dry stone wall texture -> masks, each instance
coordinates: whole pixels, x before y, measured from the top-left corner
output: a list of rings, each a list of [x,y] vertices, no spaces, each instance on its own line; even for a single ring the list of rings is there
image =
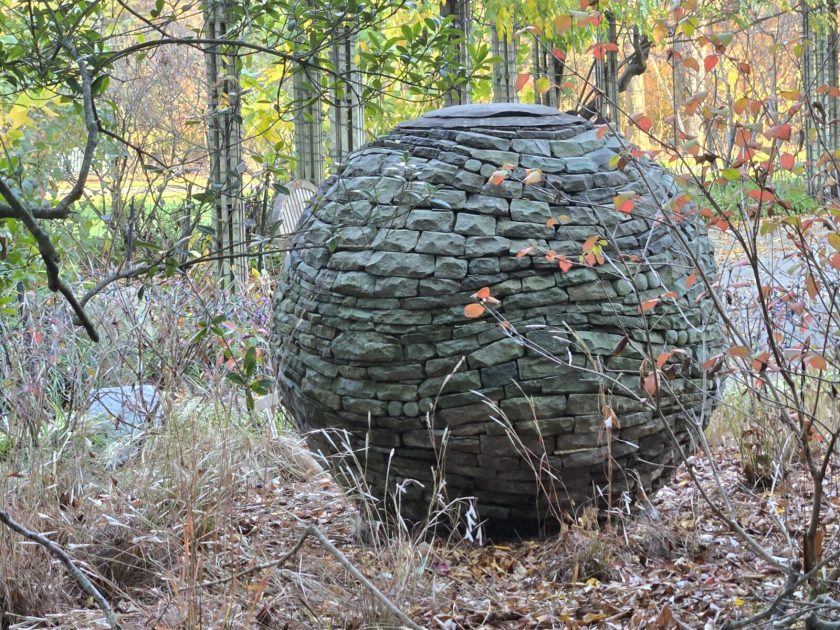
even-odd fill
[[[665,481],[711,408],[716,386],[701,370],[704,359],[720,349],[720,326],[701,281],[687,287],[697,259],[705,274],[715,275],[713,253],[702,223],[689,215],[671,230],[657,217],[681,193],[670,174],[646,159],[619,171],[611,161],[624,144],[616,135],[601,138],[590,122],[543,107],[507,105],[451,107],[404,124],[352,156],[337,178],[325,185],[300,222],[277,289],[273,338],[283,402],[313,449],[326,453],[355,449],[373,494],[381,498],[407,478],[423,484],[406,484],[400,508],[409,519],[421,519],[436,496],[432,472],[444,460],[447,497],[475,496],[479,514],[501,529],[532,530],[554,507],[571,510],[606,495],[611,481],[613,499],[642,485],[648,492]],[[639,374],[651,367],[643,358],[680,348],[665,367],[654,412]],[[490,313],[475,321],[465,318],[464,307],[483,286],[502,302],[495,310],[510,325],[502,326]],[[603,264],[591,266],[579,263],[582,244],[596,233],[606,241]],[[619,192],[638,195],[632,214],[616,211],[613,202]],[[502,164],[514,165],[510,177],[496,186],[488,179]],[[565,272],[544,255],[550,249],[575,264]],[[523,186],[526,169],[542,169],[543,181]],[[608,442],[603,421],[611,408],[618,418]],[[662,299],[643,316],[640,302]],[[516,254],[533,246],[532,255]]]

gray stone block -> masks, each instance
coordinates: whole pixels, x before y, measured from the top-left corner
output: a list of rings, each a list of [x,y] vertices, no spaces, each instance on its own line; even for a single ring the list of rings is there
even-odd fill
[[[496,219],[492,216],[460,212],[457,217],[454,229],[460,234],[475,236],[492,236],[496,234]]]
[[[421,235],[415,249],[418,253],[439,254],[449,256],[460,256],[464,254],[466,237],[459,234],[455,234],[447,232],[440,232],[424,231]]]

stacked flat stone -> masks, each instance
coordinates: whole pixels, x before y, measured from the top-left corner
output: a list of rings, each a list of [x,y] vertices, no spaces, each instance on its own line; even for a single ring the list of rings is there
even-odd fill
[[[544,107],[518,105],[470,106],[445,108],[404,124],[350,157],[340,174],[322,188],[299,224],[277,288],[272,342],[279,368],[278,383],[283,402],[313,449],[326,455],[354,449],[373,495],[382,499],[408,478],[399,497],[404,518],[421,520],[436,499],[433,472],[444,461],[446,497],[476,497],[478,513],[498,530],[532,531],[553,510],[573,510],[594,499],[619,498],[622,492],[657,489],[679,463],[678,448],[688,446],[707,416],[715,394],[714,380],[703,373],[702,362],[720,348],[720,325],[701,283],[688,280],[695,267],[683,248],[687,244],[707,275],[715,276],[713,253],[702,223],[678,202],[677,228],[666,228],[658,217],[681,193],[670,174],[644,159],[619,171],[613,158],[622,151],[623,139],[601,135],[589,121]],[[640,377],[651,370],[644,358],[680,348],[663,368],[655,413]],[[483,286],[502,302],[495,308],[504,325],[488,313],[476,321],[465,318],[464,307]],[[580,261],[582,243],[596,234],[604,238],[604,264],[588,265]],[[617,193],[637,194],[630,214],[614,209]],[[575,264],[566,272],[544,254],[551,249]],[[542,170],[540,183],[522,184],[528,169]],[[488,180],[505,164],[511,175],[497,185]],[[658,299],[656,306],[642,315],[639,303]]]

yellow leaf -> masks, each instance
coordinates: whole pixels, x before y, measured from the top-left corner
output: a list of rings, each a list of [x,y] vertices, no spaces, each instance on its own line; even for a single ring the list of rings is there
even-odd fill
[[[827,239],[830,245],[836,250],[840,251],[840,233],[833,232],[828,235]]]
[[[28,115],[28,109],[20,106],[13,106],[10,112],[5,117],[10,125],[10,129],[14,130],[25,125],[34,123]]]
[[[540,77],[537,81],[535,85],[536,91],[541,95],[543,95],[550,90],[552,85],[550,80],[546,77]]]
[[[528,173],[523,180],[524,185],[530,185],[538,183],[542,180],[542,171],[539,169],[535,169],[528,172]]]
[[[669,33],[668,27],[664,23],[659,22],[654,26],[653,31],[653,39],[657,44],[661,44],[667,37]]]

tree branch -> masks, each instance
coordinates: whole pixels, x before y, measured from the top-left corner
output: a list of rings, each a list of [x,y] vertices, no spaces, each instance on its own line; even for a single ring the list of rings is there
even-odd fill
[[[58,545],[41,534],[25,527],[12,518],[8,512],[0,509],[0,522],[24,537],[44,547],[50,554],[61,562],[83,590],[91,596],[105,615],[111,629],[119,629],[120,625],[110,604],[79,568],[65,551]]]

